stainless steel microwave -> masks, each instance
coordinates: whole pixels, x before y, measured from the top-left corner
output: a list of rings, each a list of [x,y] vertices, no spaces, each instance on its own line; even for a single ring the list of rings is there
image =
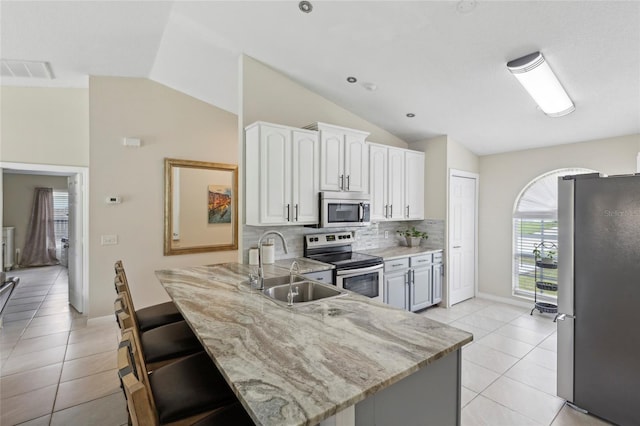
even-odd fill
[[[320,192],[320,200],[319,204],[320,208],[320,227],[325,228],[337,227],[366,226],[370,225],[370,198],[368,194],[343,192]]]

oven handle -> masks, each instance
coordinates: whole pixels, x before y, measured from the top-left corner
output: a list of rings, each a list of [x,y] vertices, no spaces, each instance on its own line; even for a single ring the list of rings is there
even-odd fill
[[[336,271],[337,276],[354,275],[375,271],[381,269],[383,269],[384,265],[385,264],[379,264],[381,265],[376,265],[369,267],[357,269],[340,270]]]

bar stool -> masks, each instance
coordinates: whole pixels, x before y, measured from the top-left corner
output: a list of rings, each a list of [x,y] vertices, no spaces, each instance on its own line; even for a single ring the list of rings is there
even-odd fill
[[[174,362],[178,359],[204,350],[198,339],[185,321],[176,322],[162,326],[143,332],[138,331],[135,315],[131,315],[128,294],[120,293],[114,303],[114,311],[121,330],[131,329],[140,343],[147,371],[152,371],[164,365]]]
[[[237,405],[238,401],[222,376],[206,353],[195,354],[151,372],[148,376],[142,372],[146,370],[143,359],[143,355],[132,330],[125,330],[118,351],[118,372],[126,398],[131,421],[134,426],[153,426],[170,424],[179,425],[190,425],[220,410],[222,419],[229,419],[228,423],[216,423],[220,425],[235,425],[239,423],[232,423],[236,417],[230,417],[238,408],[223,411],[228,406]]]
[[[132,297],[123,265],[121,260],[117,260],[114,265],[116,273],[114,280],[114,285],[116,289],[116,293],[124,292],[128,293],[131,301],[131,307],[134,311],[140,330],[145,331],[164,325],[184,320],[182,315],[178,310],[174,303],[170,301],[136,310],[133,304]]]

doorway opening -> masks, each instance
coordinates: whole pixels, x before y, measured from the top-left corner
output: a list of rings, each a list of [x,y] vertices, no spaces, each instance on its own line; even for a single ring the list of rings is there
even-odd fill
[[[33,191],[35,186],[53,187],[54,197],[54,210],[55,246],[56,257],[62,266],[68,268],[68,302],[78,313],[84,313],[88,302],[88,168],[80,167],[0,162],[0,184],[3,188],[2,211],[0,218],[3,228],[12,228],[12,236],[11,247],[6,243],[2,265],[5,270],[20,267],[22,252],[25,240],[26,228],[31,213],[30,209],[33,201]]]

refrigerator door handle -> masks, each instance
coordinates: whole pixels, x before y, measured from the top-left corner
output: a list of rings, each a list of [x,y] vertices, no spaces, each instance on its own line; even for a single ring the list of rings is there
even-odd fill
[[[562,313],[561,313],[557,315],[556,320],[559,321],[563,321],[566,319],[573,319],[577,318],[573,315]]]

